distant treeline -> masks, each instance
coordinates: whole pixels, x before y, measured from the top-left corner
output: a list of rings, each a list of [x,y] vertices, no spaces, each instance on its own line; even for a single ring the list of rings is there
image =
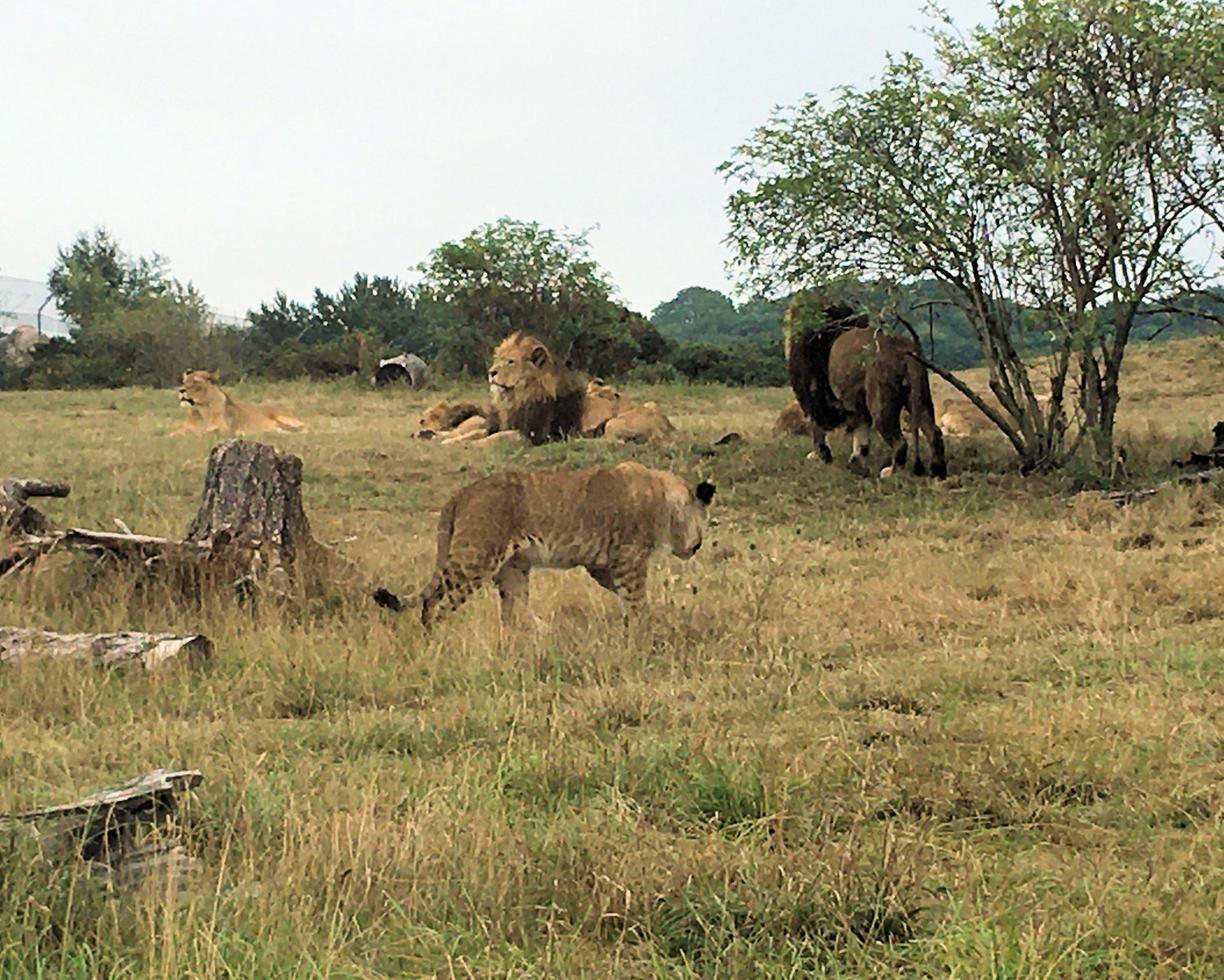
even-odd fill
[[[369,377],[380,357],[403,352],[419,353],[442,375],[482,376],[494,345],[516,329],[536,333],[576,367],[596,376],[651,383],[683,381],[782,387],[788,382],[782,342],[782,321],[789,299],[753,299],[738,305],[719,291],[694,286],[682,290],[646,317],[615,301],[610,283],[589,257],[585,239],[505,218],[437,248],[417,269],[420,279],[409,286],[394,277],[357,275],[332,294],[317,289],[309,302],[294,301],[281,292],[249,314],[249,325],[240,329],[213,323],[200,293],[171,276],[164,257],[130,258],[104,230],[82,235],[61,253],[47,281],[60,309],[78,325],[71,340],[52,340],[16,357],[0,349],[0,387],[106,387],[172,384],[183,370],[207,366],[231,377],[306,378]],[[980,365],[982,355],[969,323],[931,281],[887,290],[858,283],[853,297],[892,329],[914,329],[929,354],[952,370]],[[1153,312],[1143,318],[1138,339],[1185,337],[1203,332],[1208,322],[1183,312]],[[1220,295],[1189,297],[1168,305],[1224,315],[1224,300]],[[1036,317],[1033,330],[1020,338],[1026,353],[1041,353],[1047,342]]]
[[[783,315],[791,297],[774,300],[753,299],[738,305],[720,291],[695,286],[681,290],[676,297],[656,307],[649,319],[665,338],[683,344],[734,350],[743,345],[766,349],[780,345]],[[866,285],[855,289],[864,308],[880,311],[879,320],[890,329],[906,333],[906,323],[918,335],[928,356],[949,369],[960,370],[984,364],[981,348],[966,316],[951,303],[943,288],[935,281],[927,280],[887,290]],[[1141,314],[1133,340],[1160,341],[1192,337],[1219,330],[1224,323],[1224,290],[1212,293],[1174,297],[1163,310]],[[1049,341],[1038,316],[1032,316],[1033,329],[1021,336],[1022,352],[1037,355],[1049,351]]]

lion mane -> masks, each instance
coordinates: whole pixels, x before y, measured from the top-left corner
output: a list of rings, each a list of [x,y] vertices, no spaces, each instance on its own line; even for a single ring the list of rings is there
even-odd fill
[[[540,339],[523,331],[517,331],[501,342],[495,350],[488,373],[491,401],[486,433],[490,435],[507,431],[518,431],[532,446],[580,434],[586,393],[586,384],[581,375],[562,364]]]

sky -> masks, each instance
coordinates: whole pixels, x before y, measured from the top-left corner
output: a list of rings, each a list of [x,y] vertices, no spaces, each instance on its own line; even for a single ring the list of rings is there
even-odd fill
[[[646,312],[690,284],[733,291],[726,267],[725,184],[714,168],[777,107],[845,85],[868,86],[890,51],[930,52],[921,0],[653,0],[356,0],[338,1],[0,0],[5,56],[0,85],[0,274],[44,280],[58,249],[81,231],[104,225],[132,255],[159,252],[221,312],[240,314],[281,292],[308,302],[317,286],[330,293],[358,272],[411,278],[431,248],[503,215],[588,234],[594,256],[630,307]],[[988,0],[945,0],[944,6],[964,28],[990,19]]]

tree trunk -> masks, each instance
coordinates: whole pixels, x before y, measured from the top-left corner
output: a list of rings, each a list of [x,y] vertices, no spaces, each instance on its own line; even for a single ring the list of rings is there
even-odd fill
[[[18,627],[0,627],[0,666],[11,665],[38,658],[66,659],[91,662],[101,668],[139,661],[146,670],[153,670],[182,654],[191,662],[207,660],[212,652],[211,642],[203,635],[154,634],[133,632],[107,633],[62,634]]]
[[[293,579],[298,566],[318,552],[301,500],[302,460],[263,444],[233,440],[217,445],[210,455],[201,505],[184,541],[209,550],[214,559],[221,558],[237,563],[256,578]]]

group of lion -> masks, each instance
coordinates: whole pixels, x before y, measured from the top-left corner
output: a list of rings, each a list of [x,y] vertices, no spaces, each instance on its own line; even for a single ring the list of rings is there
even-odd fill
[[[681,558],[690,558],[699,548],[714,487],[705,481],[694,485],[670,473],[626,461],[610,469],[494,474],[458,490],[441,511],[434,573],[423,589],[408,604],[382,589],[373,598],[393,610],[415,604],[425,626],[440,612],[456,609],[483,582],[496,584],[501,597],[503,623],[516,619],[525,606],[532,567],[584,568],[597,583],[632,607],[643,597],[648,556],[663,546]],[[864,319],[843,307],[829,307],[815,330],[788,330],[786,348],[795,402],[780,417],[774,433],[802,433],[813,437],[812,457],[831,461],[826,432],[844,427],[853,435],[852,467],[864,473],[872,430],[888,444],[892,462],[879,474],[885,477],[907,463],[915,474],[924,470],[918,452],[919,435],[930,443],[932,476],[947,475],[941,424],[980,429],[981,419],[946,402],[937,420],[925,367],[914,343],[868,326]],[[670,442],[676,429],[653,402],[635,405],[599,378],[588,380],[560,361],[538,337],[519,331],[506,338],[494,352],[487,376],[490,402],[440,402],[424,411],[417,435],[445,442],[537,444],[581,435],[627,441]],[[241,406],[222,390],[215,372],[185,372],[178,395],[189,411],[181,431],[303,431],[302,420],[271,406]]]
[[[672,442],[677,430],[654,401],[637,404],[624,397],[616,387],[598,378],[588,380],[561,362],[540,339],[519,330],[505,339],[495,350],[487,375],[491,397],[487,405],[456,401],[441,401],[425,409],[415,436],[446,444],[515,442],[534,446],[558,439],[581,436],[624,442]],[[220,432],[228,434],[275,431],[305,431],[303,421],[275,406],[238,404],[222,387],[217,372],[196,370],[183,373],[178,397],[189,412],[176,434],[195,432]]]
[[[483,582],[495,584],[500,594],[503,624],[514,624],[524,615],[532,567],[581,568],[630,610],[643,599],[650,554],[663,547],[685,560],[699,550],[714,487],[708,482],[693,484],[672,473],[627,460],[612,468],[498,473],[459,489],[441,510],[434,572],[427,584],[407,603],[383,588],[374,593],[376,603],[395,610],[414,605],[426,627],[441,613],[456,610]],[[653,402],[634,405],[601,379],[589,381],[562,364],[539,339],[518,331],[498,345],[488,372],[490,404],[440,403],[425,411],[419,435],[440,436],[444,441],[517,442],[533,445],[577,435],[629,441],[668,441],[676,430]],[[242,406],[221,388],[216,372],[191,371],[184,373],[178,396],[189,412],[180,432],[218,432],[303,431],[301,420],[273,406]]]
[[[540,339],[519,330],[505,339],[495,349],[487,375],[491,397],[487,406],[471,402],[439,402],[427,408],[420,419],[417,437],[438,439],[442,444],[515,442],[534,445],[569,437],[603,438],[623,442],[668,442],[674,440],[676,429],[654,402],[632,403],[615,387],[598,378],[588,380],[561,362]]]

